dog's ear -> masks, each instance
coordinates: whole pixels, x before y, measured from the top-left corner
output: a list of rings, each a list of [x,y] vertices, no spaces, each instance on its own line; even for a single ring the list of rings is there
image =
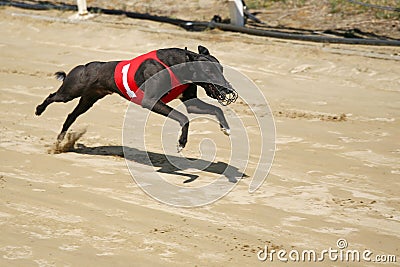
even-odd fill
[[[200,45],[199,44],[198,49],[199,54],[206,55],[210,55],[210,53],[208,49],[205,47]]]

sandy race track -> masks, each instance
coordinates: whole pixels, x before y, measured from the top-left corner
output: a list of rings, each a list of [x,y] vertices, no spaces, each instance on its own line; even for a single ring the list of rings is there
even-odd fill
[[[397,265],[400,261],[400,142],[400,48],[339,46],[282,41],[216,31],[190,33],[168,25],[99,15],[81,23],[70,19],[72,13],[28,11],[3,7],[0,11],[1,55],[0,84],[1,107],[0,134],[0,266],[277,266],[288,266],[275,256],[263,263],[256,256],[261,249],[277,250],[292,251],[338,249],[337,241],[344,238],[348,244],[347,249],[372,252],[371,261],[349,262],[329,259],[327,255],[321,264],[327,266],[379,266],[375,256],[397,255]],[[76,134],[87,130],[75,145],[75,151],[57,154],[48,153],[67,115],[78,102],[52,104],[40,118],[34,115],[35,108],[48,94],[59,88],[60,82],[54,79],[53,73],[60,70],[68,71],[76,65],[96,60],[102,61],[128,59],[151,50],[166,47],[186,47],[194,51],[198,44],[205,45],[222,62],[245,74],[260,88],[270,105],[276,124],[276,154],[269,176],[260,189],[249,195],[248,185],[257,166],[257,153],[250,156],[247,168],[241,171],[248,176],[238,182],[234,190],[217,202],[198,208],[176,208],[158,202],[144,193],[133,180],[123,157],[122,134],[124,115],[129,103],[117,95],[107,96],[76,121],[71,130]],[[217,124],[211,123],[204,129],[205,120],[193,123],[184,157],[198,157],[198,145],[203,138],[210,138],[222,147],[214,162],[228,163],[230,152],[226,144],[228,140],[219,130]],[[189,170],[183,170],[180,174],[165,174],[167,180],[185,186],[198,186],[218,177],[217,173],[197,172],[197,179],[184,185]],[[163,164],[164,158],[156,133],[150,132],[146,138],[147,150]],[[247,122],[252,119],[240,101],[231,105]],[[154,132],[160,129],[159,118],[154,115]],[[290,266],[305,266],[309,264],[294,261],[289,259]],[[131,159],[140,162],[139,157],[144,151],[130,147],[139,156]],[[171,149],[171,156],[180,155]]]

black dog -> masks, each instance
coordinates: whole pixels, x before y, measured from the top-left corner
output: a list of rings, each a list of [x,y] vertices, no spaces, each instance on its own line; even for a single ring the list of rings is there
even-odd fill
[[[197,85],[204,88],[208,96],[218,100],[220,104],[227,105],[235,101],[239,96],[222,74],[222,67],[217,59],[209,53],[207,48],[199,45],[197,53],[179,48],[160,49],[138,57],[130,61],[92,62],[85,65],[80,65],[71,70],[68,75],[64,72],[57,72],[56,77],[63,82],[58,91],[49,95],[36,109],[36,115],[41,115],[49,104],[56,102],[67,102],[81,96],[77,106],[68,116],[58,137],[58,142],[62,141],[68,129],[78,116],[90,109],[96,101],[109,94],[116,93],[141,106],[164,116],[168,116],[181,124],[181,135],[178,142],[178,152],[186,146],[189,123],[187,116],[165,104],[176,98],[181,99],[189,113],[204,114],[212,114],[216,116],[220,124],[221,130],[229,136],[230,130],[222,110],[218,107],[206,103],[197,98]],[[160,73],[165,73],[154,79],[150,79]],[[201,65],[196,66],[197,62]]]

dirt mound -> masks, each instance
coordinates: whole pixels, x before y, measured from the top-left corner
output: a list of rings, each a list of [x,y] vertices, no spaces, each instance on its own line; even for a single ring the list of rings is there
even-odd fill
[[[76,143],[86,132],[86,128],[80,130],[76,132],[73,131],[68,133],[66,137],[63,141],[54,143],[53,145],[48,151],[49,154],[58,154],[68,152],[73,150]]]

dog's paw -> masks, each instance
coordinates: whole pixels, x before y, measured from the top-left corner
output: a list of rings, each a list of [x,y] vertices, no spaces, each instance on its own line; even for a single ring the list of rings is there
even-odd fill
[[[178,153],[182,151],[185,147],[187,143],[187,136],[182,136],[182,134],[178,141],[177,148]]]
[[[179,144],[177,146],[177,152],[180,153],[183,149],[185,147]]]
[[[66,134],[66,132],[62,132],[58,135],[57,139],[57,143],[58,142],[64,141],[63,140]]]
[[[230,129],[228,128],[221,127],[221,130],[225,135],[230,136]]]
[[[44,112],[44,108],[40,105],[36,107],[35,115],[39,116]]]

